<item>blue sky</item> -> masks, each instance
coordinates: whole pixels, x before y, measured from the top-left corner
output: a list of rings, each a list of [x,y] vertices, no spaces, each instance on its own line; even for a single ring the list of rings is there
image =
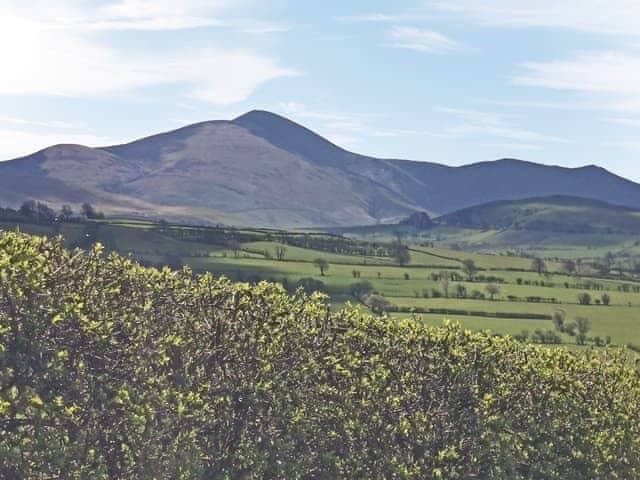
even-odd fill
[[[56,143],[80,143],[96,146],[119,143],[198,121],[232,118],[250,109],[265,109],[280,113],[311,128],[347,149],[376,156],[413,159],[456,165],[506,157],[567,166],[597,164],[640,182],[640,3],[636,0],[403,0],[397,1],[355,0],[145,0],[57,1],[0,0],[0,159],[8,159]]]

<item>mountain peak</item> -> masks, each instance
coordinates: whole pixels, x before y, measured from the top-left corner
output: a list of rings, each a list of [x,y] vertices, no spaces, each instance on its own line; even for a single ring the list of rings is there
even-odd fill
[[[309,159],[318,164],[331,165],[343,163],[343,156],[348,154],[345,150],[313,131],[283,116],[265,110],[252,110],[232,120],[233,124],[239,125],[245,128],[255,135],[265,139],[274,145],[284,150]]]
[[[241,122],[250,120],[253,121],[265,121],[284,120],[293,123],[285,117],[272,112],[265,110],[255,109],[247,112],[239,116],[232,120],[232,122]]]

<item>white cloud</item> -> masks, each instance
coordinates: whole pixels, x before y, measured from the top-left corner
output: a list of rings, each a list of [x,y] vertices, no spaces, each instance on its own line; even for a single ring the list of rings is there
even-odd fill
[[[215,26],[221,26],[223,22],[219,16],[225,10],[241,2],[225,0],[122,0],[101,6],[96,11],[87,13],[76,25],[81,28],[108,29],[169,30],[174,30]]]
[[[629,127],[636,127],[640,128],[640,119],[636,118],[609,118],[604,120],[608,121],[607,122],[616,124]]]
[[[412,14],[395,14],[373,13],[366,13],[362,14],[336,17],[336,20],[344,22],[353,22],[376,23],[385,23],[414,22],[433,18],[434,16],[414,13]]]
[[[266,82],[276,78],[296,75],[297,71],[280,66],[277,61],[249,50],[223,50],[212,48],[197,48],[151,53],[133,53],[96,40],[93,36],[81,30],[61,28],[59,23],[45,23],[40,17],[42,11],[26,12],[23,8],[3,10],[0,6],[0,57],[4,73],[0,77],[0,94],[21,95],[97,96],[126,92],[143,87],[170,85],[181,87],[190,95],[214,104],[225,105],[244,100],[257,88]],[[172,13],[171,7],[181,2],[158,2],[126,1],[116,6],[115,12],[125,18],[133,18],[136,22],[149,5],[149,18],[153,20]],[[194,9],[212,2],[188,2]],[[74,10],[64,10],[64,18],[73,18]]]
[[[523,150],[527,150],[531,151],[536,150],[540,150],[542,149],[541,145],[537,144],[533,144],[510,142],[489,142],[482,145],[493,148],[498,148],[502,152],[510,151],[516,153],[512,156],[517,156],[517,154]],[[511,156],[508,154],[502,153],[501,156]]]
[[[554,89],[604,93],[640,95],[640,57],[616,52],[591,52],[582,54],[572,59],[547,62],[529,62],[524,65],[526,72],[515,79],[517,83],[524,85],[540,86]]]
[[[398,48],[410,49],[429,53],[444,52],[454,50],[458,47],[457,43],[451,39],[440,33],[435,31],[414,27],[394,26],[389,33],[393,41],[392,46]]]
[[[441,137],[445,134],[424,130],[380,128],[375,125],[380,115],[321,111],[310,109],[306,105],[295,102],[284,102],[279,104],[276,110],[296,121],[298,119],[305,119],[309,125],[338,145],[348,147],[363,143],[366,138],[418,137],[422,136]]]
[[[607,51],[609,52],[589,52],[580,54],[572,58],[547,62],[528,62],[523,65],[525,71],[514,78],[515,84],[590,94],[599,100],[598,103],[602,109],[635,111],[640,110],[640,56],[628,53]]]
[[[426,3],[439,10],[463,16],[483,24],[510,27],[538,27],[585,31],[606,34],[613,34],[639,36],[640,3],[636,0],[485,0],[457,0],[435,1],[431,0]]]
[[[543,134],[530,130],[512,126],[506,121],[504,116],[491,112],[486,112],[470,109],[448,108],[437,108],[436,111],[448,114],[454,116],[459,122],[445,129],[446,134],[456,137],[466,137],[471,136],[488,137],[492,137],[519,142],[528,142],[530,149],[533,145],[532,142],[537,143],[560,142],[561,144],[569,141],[559,137]]]
[[[43,127],[57,129],[70,129],[75,128],[78,126],[69,122],[57,121],[49,121],[33,120],[29,119],[5,116],[0,116],[0,124],[6,124],[13,125],[39,127]]]

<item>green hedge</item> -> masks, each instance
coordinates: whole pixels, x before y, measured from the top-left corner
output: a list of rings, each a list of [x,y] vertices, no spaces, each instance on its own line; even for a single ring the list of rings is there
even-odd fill
[[[350,309],[331,313],[321,296],[289,295],[279,286],[263,283],[253,287],[189,273],[149,269],[115,254],[105,258],[98,249],[86,254],[64,250],[58,243],[17,234],[0,234],[0,479],[63,479],[368,478],[631,479],[640,477],[640,380],[620,355],[589,353],[581,357],[566,351],[524,345],[514,340],[467,332],[455,326],[428,328],[414,322],[374,318]]]
[[[412,313],[423,314],[429,314],[452,315],[486,317],[493,318],[516,319],[547,320],[551,320],[552,316],[548,314],[541,314],[521,312],[493,312],[466,310],[462,309],[442,308],[409,307],[403,306],[399,307],[395,306],[389,308],[390,312]]]

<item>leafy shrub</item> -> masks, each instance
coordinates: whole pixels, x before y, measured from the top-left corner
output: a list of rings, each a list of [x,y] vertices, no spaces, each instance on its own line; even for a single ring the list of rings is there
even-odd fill
[[[263,282],[254,287],[204,275],[145,268],[119,255],[102,256],[99,247],[86,254],[64,250],[59,244],[14,233],[0,235],[0,478],[183,479],[247,478],[550,478],[639,478],[640,468],[640,379],[620,354],[576,353],[524,345],[512,339],[468,332],[452,325],[433,329],[416,322],[377,318],[350,309],[331,313],[320,294],[288,296],[281,286]]]
[[[314,292],[326,292],[327,288],[325,283],[319,280],[312,277],[305,277],[300,279],[295,283],[296,288],[302,288],[307,294],[311,294]]]

